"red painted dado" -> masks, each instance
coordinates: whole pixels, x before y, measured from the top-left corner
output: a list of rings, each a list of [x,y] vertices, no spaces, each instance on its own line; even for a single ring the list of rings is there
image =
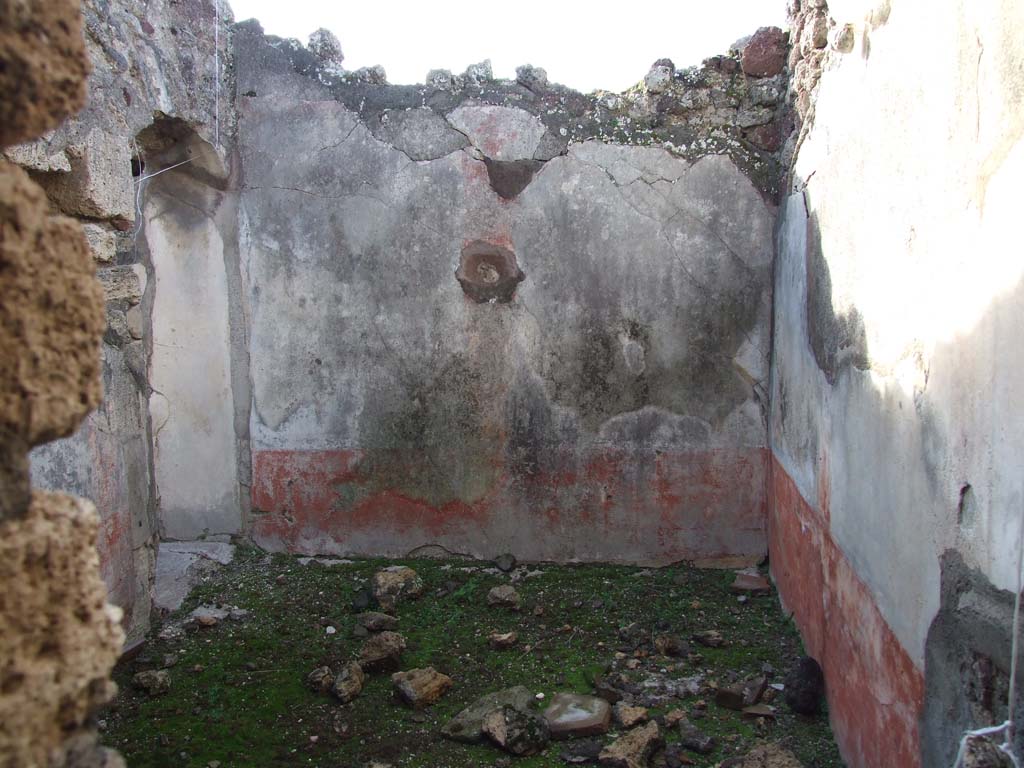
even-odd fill
[[[499,467],[491,487],[479,498],[433,504],[397,488],[401,470],[390,460],[391,479],[364,473],[361,467],[375,465],[359,450],[314,451],[264,450],[253,453],[253,537],[258,544],[276,550],[313,553],[401,555],[423,545],[442,545],[451,551],[485,557],[509,550],[522,559],[565,561],[611,561],[659,564],[688,559],[706,565],[742,565],[759,561],[766,554],[766,496],[768,465],[766,449],[684,452],[599,450],[582,457],[568,452],[552,466],[526,477]]]
[[[809,653],[821,663],[825,673],[832,726],[844,759],[851,768],[913,768],[920,765],[918,722],[924,699],[924,678],[880,614],[871,595],[829,533],[828,510],[817,510],[807,503],[779,461],[773,458],[771,469],[771,497],[769,515],[769,547],[771,554],[771,570],[784,603],[793,613]],[[819,495],[827,500],[827,492]]]

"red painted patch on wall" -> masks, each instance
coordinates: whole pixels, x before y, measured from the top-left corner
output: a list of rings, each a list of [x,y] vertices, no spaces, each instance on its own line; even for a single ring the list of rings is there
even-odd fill
[[[686,559],[710,565],[749,564],[761,560],[766,549],[767,452],[763,449],[681,452],[629,451],[602,449],[580,455],[569,451],[533,475],[512,475],[504,466],[481,498],[433,504],[400,491],[394,478],[363,474],[374,464],[363,451],[256,451],[253,455],[253,538],[261,545],[286,551],[348,554],[400,555],[426,544],[438,544],[452,551],[487,557],[508,550],[525,560],[600,560],[660,564]],[[388,460],[389,472],[401,474],[401,465]]]
[[[924,678],[881,615],[870,592],[829,534],[827,510],[817,510],[807,503],[779,461],[773,458],[771,470],[771,496],[769,516],[769,545],[773,575],[784,603],[793,613],[809,653],[820,662],[825,673],[832,725],[841,751],[850,768],[920,767],[918,722],[924,699]]]

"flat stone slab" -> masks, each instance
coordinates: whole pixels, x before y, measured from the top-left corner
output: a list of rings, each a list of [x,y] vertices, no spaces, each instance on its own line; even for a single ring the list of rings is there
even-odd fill
[[[604,734],[610,729],[611,709],[607,701],[598,697],[568,693],[556,693],[544,713],[553,739],[565,739]]]
[[[226,565],[234,559],[235,547],[229,543],[206,541],[192,542],[164,542],[159,545],[155,572],[154,593],[154,604],[158,609],[172,611],[179,608],[199,578],[202,563],[209,565]]]
[[[441,731],[442,735],[453,740],[470,743],[480,742],[483,738],[483,720],[491,713],[506,706],[525,711],[533,700],[533,695],[530,690],[523,686],[517,686],[512,688],[484,695],[453,718]]]

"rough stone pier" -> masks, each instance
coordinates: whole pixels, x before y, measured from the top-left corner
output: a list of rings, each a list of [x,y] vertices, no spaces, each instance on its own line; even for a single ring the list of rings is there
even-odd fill
[[[118,765],[120,758],[96,740],[96,711],[114,695],[108,675],[121,651],[134,651],[204,575],[226,568],[238,546],[252,568],[260,557],[514,559],[526,563],[739,569],[761,566],[823,675],[830,720],[843,761],[854,768],[952,765],[963,730],[1003,723],[1009,708],[1013,604],[1024,537],[1024,266],[1017,235],[1024,162],[1024,4],[1010,0],[787,0],[789,28],[766,27],[694,67],[662,58],[626,92],[578,94],[531,65],[502,81],[484,61],[459,74],[434,69],[417,85],[391,85],[382,67],[347,70],[339,39],[322,29],[305,44],[267,35],[256,20],[236,21],[224,0],[0,0],[0,671],[0,766]],[[660,750],[650,739],[636,758],[602,757],[605,765],[641,765]],[[491,725],[513,743],[514,721]],[[1009,745],[1024,755],[1024,728]]]

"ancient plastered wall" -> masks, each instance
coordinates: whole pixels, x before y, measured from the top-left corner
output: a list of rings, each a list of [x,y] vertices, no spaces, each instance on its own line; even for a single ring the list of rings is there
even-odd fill
[[[221,32],[215,33],[218,12],[212,1],[138,3],[86,1],[82,8],[87,53],[92,66],[84,111],[35,142],[8,148],[5,155],[23,167],[45,189],[53,207],[83,223],[105,292],[107,321],[101,353],[104,397],[100,407],[72,437],[39,447],[32,455],[32,473],[37,486],[83,495],[95,501],[102,517],[99,545],[103,573],[113,601],[125,610],[125,627],[132,642],[140,638],[148,623],[158,521],[158,499],[165,494],[172,503],[176,489],[196,487],[197,479],[193,470],[165,479],[166,493],[155,482],[155,467],[167,459],[158,446],[154,453],[149,407],[154,400],[162,417],[169,409],[154,388],[172,390],[172,381],[196,376],[196,368],[188,359],[167,360],[153,356],[154,344],[174,344],[175,338],[154,339],[150,317],[160,279],[168,280],[175,265],[173,256],[152,252],[141,215],[156,184],[166,180],[163,174],[150,183],[142,178],[170,166],[168,147],[152,139],[153,125],[177,120],[208,147],[219,146],[223,157],[233,126],[230,107],[229,11],[221,8]],[[233,417],[230,413],[219,432],[229,434],[228,454],[235,465]],[[224,82],[218,98],[214,44],[220,36],[220,71]],[[238,520],[237,473],[232,469],[225,482],[234,489],[233,513]],[[212,420],[184,405],[175,412],[210,425]],[[171,262],[164,271],[157,262],[162,256]],[[221,365],[231,366],[228,354]]]
[[[725,153],[681,158],[663,148],[565,139],[579,127],[564,103],[584,98],[566,91],[538,95],[519,85],[482,84],[468,97],[437,87],[391,90],[297,73],[309,55],[286,42],[265,39],[251,26],[235,33],[239,68],[239,145],[242,149],[241,252],[251,314],[253,493],[253,536],[262,546],[299,551],[398,555],[430,544],[481,557],[511,551],[523,558],[661,563],[685,558],[707,563],[752,563],[765,555],[766,428],[762,386],[767,373],[773,209]],[[376,105],[374,115],[360,114],[359,103]]]
[[[45,194],[22,169],[0,159],[0,523],[0,748],[0,766],[123,765],[118,755],[97,746],[92,717],[115,691],[108,676],[121,648],[120,611],[106,603],[95,546],[99,518],[91,502],[62,494],[30,491],[27,454],[30,447],[70,434],[100,399],[99,339],[103,328],[102,296],[85,236],[75,221],[51,214]],[[78,3],[58,1],[32,4],[0,2],[0,149],[32,139],[55,126],[83,103],[87,70]]]
[[[938,727],[920,731],[918,723],[931,678],[956,679],[976,661],[966,657],[951,665],[930,648],[950,638],[929,630],[940,610],[943,553],[952,550],[995,587],[1013,590],[1024,495],[1020,458],[1024,453],[1024,357],[1018,336],[1024,324],[1024,267],[1014,232],[1024,160],[1023,8],[1014,2],[832,2],[807,0],[797,5],[797,29],[809,30],[829,16],[830,48],[805,57],[795,97],[804,119],[790,193],[781,212],[776,280],[772,404],[773,492],[771,538],[773,572],[828,680],[833,723],[850,766],[951,764],[958,728],[967,726],[966,705],[936,699]],[[952,686],[956,698],[971,695],[967,680]],[[949,587],[954,600],[968,590]]]

